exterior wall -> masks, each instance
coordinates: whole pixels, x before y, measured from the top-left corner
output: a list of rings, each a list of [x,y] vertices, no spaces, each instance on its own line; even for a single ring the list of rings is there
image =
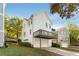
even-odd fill
[[[58,44],[57,40],[58,38],[57,39],[53,39],[52,41],[53,43],[57,43]]]
[[[67,28],[63,27],[59,29],[58,34],[58,43],[61,47],[65,47],[65,48],[69,47],[70,42],[69,44],[70,41],[68,40],[70,40],[69,37],[69,32]]]
[[[3,20],[4,22],[3,17],[3,6],[5,5],[1,4],[0,5],[0,47],[4,46],[4,27]]]
[[[28,42],[32,43],[33,35],[31,30],[31,35],[30,32],[30,28],[32,31],[32,25],[29,25],[30,22],[25,20],[23,22],[22,35],[22,42]]]
[[[28,33],[29,35],[28,30],[28,22],[25,20],[23,20],[23,22],[22,27],[23,25],[22,32],[22,42],[27,42],[28,40]]]
[[[37,31],[37,30],[41,29],[49,31],[51,31],[51,28],[49,28],[49,25],[51,25],[50,19],[48,17],[45,12],[39,12],[35,14],[34,13],[33,22],[33,32]],[[46,24],[47,22],[47,26],[46,28]]]
[[[48,26],[51,26],[51,22],[46,13],[44,12],[39,12],[33,15],[33,32],[37,31],[37,30],[41,29],[51,32],[51,27]],[[34,38],[33,41],[34,47],[40,47],[40,39],[41,39],[41,47],[51,47],[52,43],[51,45],[52,40],[51,39],[47,39],[39,38]],[[47,26],[46,28],[46,24],[47,22]]]
[[[4,45],[4,37],[3,34],[4,36],[3,32],[0,31],[0,47],[3,47]]]
[[[39,38],[35,38],[34,37],[33,42],[34,47],[38,48],[41,47],[51,47],[52,45],[52,39],[48,39]],[[40,39],[41,39],[41,43],[40,44]]]
[[[33,44],[34,47],[40,47],[40,38],[34,38],[33,36],[33,32],[37,31],[37,30],[41,29],[51,32],[51,28],[49,28],[49,24],[51,27],[51,23],[50,20],[47,16],[45,12],[43,12],[39,13],[33,14],[33,16],[27,20],[24,20],[23,23],[22,36],[22,42],[31,42],[29,43]],[[41,47],[51,47],[51,44],[52,40],[50,39],[41,39]],[[46,28],[46,24],[47,22],[47,26]],[[30,31],[31,29],[31,33],[30,35]],[[32,24],[31,22],[32,20]],[[24,33],[25,31],[25,35]]]

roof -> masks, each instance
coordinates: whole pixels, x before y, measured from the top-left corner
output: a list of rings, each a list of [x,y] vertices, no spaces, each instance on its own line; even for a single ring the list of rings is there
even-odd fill
[[[24,20],[28,20],[26,21],[31,20],[31,18],[35,15],[41,14],[41,13],[45,14],[51,24],[52,22],[48,16],[46,11],[40,11],[36,12],[33,14],[32,15],[30,18]]]
[[[43,13],[45,16],[46,14],[46,16],[50,22],[51,23],[52,23],[51,19],[48,17],[48,15],[46,11],[38,11],[36,12],[32,15],[37,15]]]

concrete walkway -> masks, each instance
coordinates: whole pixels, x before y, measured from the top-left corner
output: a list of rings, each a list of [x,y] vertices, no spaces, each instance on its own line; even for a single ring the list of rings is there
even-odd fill
[[[70,51],[64,50],[57,48],[52,47],[50,48],[42,48],[42,49],[52,52],[59,54],[63,56],[79,56],[79,53]]]

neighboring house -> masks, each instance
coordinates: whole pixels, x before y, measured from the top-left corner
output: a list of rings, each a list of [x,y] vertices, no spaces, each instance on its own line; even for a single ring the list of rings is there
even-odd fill
[[[69,33],[69,29],[66,27],[62,27],[58,29],[58,42],[57,42],[60,46],[61,47],[66,47],[66,48],[70,46],[70,40]]]
[[[39,47],[37,48],[41,47],[39,48],[44,47],[51,47],[52,43],[52,41],[54,38],[54,34],[52,32],[51,25],[51,21],[46,13],[47,12],[38,12],[34,14],[30,17],[30,18],[23,21],[23,25],[22,34],[22,42],[28,42],[32,44],[34,48],[35,47]]]
[[[4,23],[3,16],[3,4],[0,3],[0,47],[4,46],[4,28],[3,21]]]

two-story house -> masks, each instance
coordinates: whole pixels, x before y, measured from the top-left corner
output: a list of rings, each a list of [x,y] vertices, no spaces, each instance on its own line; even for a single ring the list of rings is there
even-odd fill
[[[44,47],[51,47],[53,38],[54,38],[53,35],[51,28],[51,25],[52,23],[48,16],[46,12],[38,12],[34,14],[30,17],[30,18],[23,21],[22,35],[22,42],[28,42],[32,44],[34,48],[35,47],[39,47],[37,48],[41,47],[39,48]]]
[[[38,12],[34,14],[33,14],[30,18],[23,21],[22,35],[22,42],[28,42],[32,44],[34,48],[35,47],[51,47],[52,46],[52,42],[56,43],[60,45],[60,47],[69,47],[70,43],[69,35],[69,31],[67,27],[62,27],[60,28],[56,31],[52,31],[51,26],[52,23],[48,16],[46,12]]]

